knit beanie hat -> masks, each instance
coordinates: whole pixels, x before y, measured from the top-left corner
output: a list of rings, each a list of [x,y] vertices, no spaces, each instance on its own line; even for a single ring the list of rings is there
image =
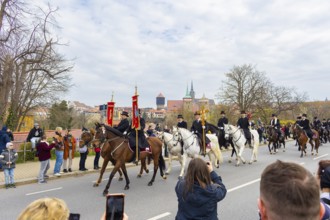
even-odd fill
[[[320,185],[321,189],[326,188],[330,188],[330,166],[327,167],[323,170],[322,171],[320,178]]]
[[[7,150],[9,147],[13,147],[13,143],[10,142],[9,141],[6,145]]]

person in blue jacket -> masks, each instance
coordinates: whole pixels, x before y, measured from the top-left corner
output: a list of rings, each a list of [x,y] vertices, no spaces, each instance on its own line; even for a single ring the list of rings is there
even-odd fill
[[[7,127],[5,126],[3,126],[0,132],[0,155],[6,148],[6,144],[10,142],[10,138],[7,132]],[[0,170],[2,170],[2,165],[0,162]]]
[[[222,182],[221,178],[214,170],[213,172],[212,164],[203,160],[199,158],[195,158],[190,161],[185,178],[179,180],[175,188],[176,193],[178,200],[178,211],[175,219],[178,220],[192,219],[197,220],[214,220],[218,219],[217,212],[217,203],[225,198],[227,191],[225,186]]]

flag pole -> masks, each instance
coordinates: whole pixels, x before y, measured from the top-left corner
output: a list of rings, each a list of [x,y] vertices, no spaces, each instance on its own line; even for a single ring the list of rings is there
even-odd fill
[[[138,155],[139,157],[138,152],[138,127],[135,127],[136,137],[136,155],[135,164],[138,165],[138,160],[139,162]],[[137,86],[135,86],[135,96],[136,96],[138,95],[137,90]],[[137,110],[138,114],[138,118],[140,117],[138,109]]]
[[[202,107],[201,113],[202,115],[201,119],[202,125],[202,134],[203,142],[202,140],[203,148],[203,156],[207,155],[206,154],[206,146],[205,142],[206,140],[205,135],[206,137],[205,131],[205,127],[204,129],[205,125],[205,114],[207,111],[203,105]]]

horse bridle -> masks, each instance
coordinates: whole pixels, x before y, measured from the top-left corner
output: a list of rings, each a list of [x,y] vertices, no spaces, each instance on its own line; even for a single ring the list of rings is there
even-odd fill
[[[179,139],[177,140],[179,143],[181,137],[181,139],[183,143],[186,139],[187,140],[195,134],[193,132],[191,135],[184,139],[182,136],[181,132],[177,129],[176,133],[178,133]],[[191,144],[189,145],[188,145],[187,149],[195,143],[195,141],[196,137],[193,137],[193,140]],[[174,136],[173,134],[173,140],[174,138],[175,134]]]
[[[172,135],[172,139],[168,141],[165,140],[165,136],[164,133],[166,132],[163,132],[163,136],[162,134],[164,142],[166,145],[170,145],[168,144],[172,141],[176,141],[177,142],[173,144],[173,147],[177,146],[180,141],[181,140],[176,140],[174,137],[174,135]]]
[[[239,141],[242,135],[242,132],[240,132],[240,134],[239,138],[235,141],[233,137],[233,136],[236,132],[240,130],[238,127],[235,132],[234,130],[233,134],[232,132],[231,134],[228,132],[229,135],[231,135],[235,144]],[[228,129],[229,130],[231,130],[230,126]]]
[[[93,141],[100,141],[100,146],[101,144],[100,148],[102,148],[106,142],[109,142],[109,145],[112,141],[122,138],[118,136],[117,136],[113,138],[108,139],[107,137],[106,139],[105,132],[102,131],[102,137],[99,139],[97,139],[95,138],[96,134],[97,133],[95,133]],[[122,146],[126,139],[125,139],[112,151],[111,152],[111,156],[113,156],[114,152]]]

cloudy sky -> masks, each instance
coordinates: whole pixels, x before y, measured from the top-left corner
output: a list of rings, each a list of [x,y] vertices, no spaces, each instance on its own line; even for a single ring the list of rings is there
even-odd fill
[[[214,98],[220,87],[226,73],[235,65],[254,64],[259,71],[263,71],[274,84],[295,87],[300,92],[306,92],[311,100],[323,100],[329,98],[330,66],[330,0],[165,0],[52,0],[51,5],[59,8],[56,17],[60,29],[56,33],[64,42],[68,42],[69,46],[60,49],[67,58],[75,58],[75,67],[71,77],[75,85],[64,99],[77,100],[92,106],[102,104],[110,100],[113,90],[116,106],[131,106],[131,97],[134,93],[134,86],[138,87],[140,107],[155,107],[155,98],[161,91],[167,99],[181,99],[185,94],[187,85],[193,81],[196,96],[201,97],[204,93],[207,98]]]

